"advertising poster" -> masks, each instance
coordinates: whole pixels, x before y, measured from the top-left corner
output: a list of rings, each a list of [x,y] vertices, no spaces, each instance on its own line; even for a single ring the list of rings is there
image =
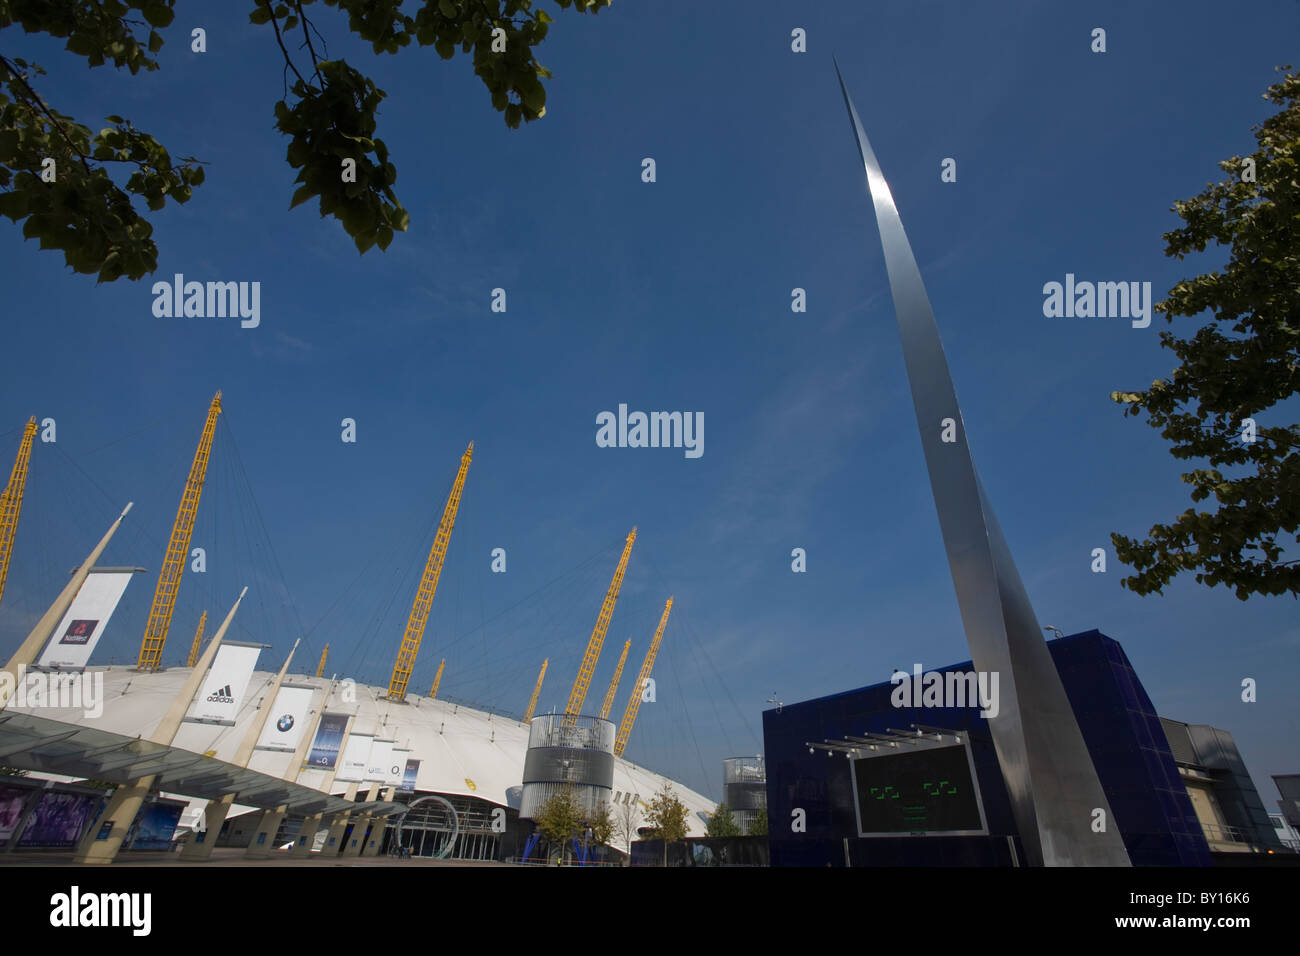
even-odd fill
[[[233,726],[241,703],[261,650],[261,646],[229,643],[223,643],[218,649],[212,665],[191,705],[186,720]]]
[[[313,743],[308,755],[306,763],[308,768],[330,770],[335,768],[344,737],[349,717],[344,714],[333,714],[325,713],[322,717]]]
[[[66,670],[83,670],[100,639],[126,587],[134,573],[132,570],[116,571],[91,571],[86,578],[72,604],[52,633],[38,662],[37,667]]]
[[[401,786],[407,761],[410,755],[410,750],[393,748],[391,752],[388,771],[383,782],[386,786]]]
[[[405,770],[399,792],[411,793],[415,792],[417,776],[421,761],[418,759],[408,759],[406,763]]]
[[[124,842],[132,850],[166,850],[170,848],[173,835],[185,806],[183,803],[170,801],[164,802],[160,801],[147,804],[142,808]]]
[[[336,774],[335,780],[347,782],[359,782],[365,779],[373,738],[371,734],[352,734],[346,742]]]
[[[365,781],[384,782],[390,774],[391,759],[394,741],[388,740],[373,740],[367,760],[365,776]]]
[[[292,752],[296,750],[307,728],[309,711],[315,688],[303,686],[282,685],[256,745],[257,749]]]
[[[27,795],[31,793],[29,789],[4,785],[0,785],[0,844],[7,843],[20,821],[23,807]]]
[[[102,799],[96,795],[60,793],[49,791],[43,793],[30,822],[20,838],[18,846],[22,848],[70,848],[75,846],[83,827]]]

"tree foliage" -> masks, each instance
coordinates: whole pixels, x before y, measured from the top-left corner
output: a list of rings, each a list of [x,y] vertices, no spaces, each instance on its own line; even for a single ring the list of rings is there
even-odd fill
[[[664,786],[651,801],[645,822],[650,831],[649,838],[664,841],[664,861],[666,866],[668,845],[685,839],[689,831],[687,825],[688,811],[673,791],[671,784],[665,781]]]
[[[706,827],[706,832],[709,837],[733,837],[742,835],[740,827],[736,823],[730,809],[725,803],[719,803],[715,811],[710,817]]]
[[[766,808],[760,808],[756,812],[754,817],[750,823],[747,835],[756,836],[767,836],[769,826],[768,817]]]
[[[1278,406],[1300,392],[1300,75],[1282,66],[1283,76],[1264,96],[1283,109],[1254,128],[1259,148],[1249,157],[1233,157],[1218,164],[1227,177],[1173,207],[1185,225],[1165,234],[1166,254],[1180,260],[1213,244],[1230,248],[1226,266],[1178,283],[1156,307],[1172,323],[1175,316],[1195,318],[1209,311],[1213,320],[1187,339],[1162,330],[1160,340],[1181,362],[1168,379],[1158,379],[1144,392],[1112,392],[1111,399],[1124,405],[1127,417],[1143,414],[1168,442],[1175,459],[1204,461],[1210,467],[1194,467],[1182,476],[1195,503],[1215,499],[1216,511],[1187,510],[1168,524],[1155,524],[1144,542],[1113,533],[1118,558],[1137,571],[1121,583],[1139,594],[1158,593],[1182,571],[1195,571],[1196,580],[1209,586],[1226,585],[1243,601],[1253,594],[1300,594],[1300,560],[1283,560],[1300,524],[1300,425],[1286,423]]]
[[[398,173],[377,130],[376,112],[386,93],[345,60],[325,57],[326,41],[305,11],[316,2],[346,13],[348,29],[370,43],[375,54],[393,54],[408,46],[433,47],[443,60],[466,53],[508,128],[545,116],[546,92],[542,80],[552,75],[534,55],[555,19],[525,0],[255,0],[248,19],[272,33],[293,83],[274,107],[275,127],[288,137],[287,161],[298,173],[290,208],[316,197],[321,215],[336,217],[362,254],[374,245],[384,249],[410,222],[393,189]],[[168,199],[183,204],[204,181],[203,162],[191,156],[175,160],[160,142],[119,115],[109,115],[99,132],[56,109],[36,89],[45,71],[38,64],[0,55],[0,214],[22,225],[24,236],[63,253],[68,267],[104,281],[140,278],[157,270],[157,251],[151,223],[135,204],[139,198],[150,212],[162,209]],[[134,73],[158,70],[165,29],[173,23],[175,0],[0,0],[0,30],[13,27],[66,40],[65,48],[94,68],[108,64]],[[553,0],[560,8],[595,13],[611,0]],[[356,162],[355,182],[342,174],[345,158]]]
[[[583,827],[582,808],[578,803],[571,787],[566,787],[557,791],[542,804],[533,820],[549,846],[556,848],[563,854],[565,845],[581,833]]]
[[[586,824],[590,828],[592,841],[597,845],[608,846],[614,835],[615,821],[607,802],[602,800],[598,804],[595,810],[587,819]]]

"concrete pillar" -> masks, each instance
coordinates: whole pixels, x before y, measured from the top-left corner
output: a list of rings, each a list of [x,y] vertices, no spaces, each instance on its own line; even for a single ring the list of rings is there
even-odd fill
[[[209,801],[204,811],[205,829],[205,838],[201,842],[193,839],[186,842],[182,849],[179,857],[182,861],[193,862],[202,862],[210,858],[234,799],[233,794],[227,794],[216,800]]]
[[[130,784],[118,787],[98,821],[83,835],[74,857],[74,862],[80,865],[104,865],[112,863],[129,829],[151,789],[156,778],[151,774]],[[98,835],[106,822],[112,822],[112,827],[106,839],[99,840]]]
[[[339,813],[332,818],[322,852],[331,855],[339,854],[342,848],[342,842],[348,823],[353,814],[348,813]]]
[[[372,820],[373,832],[372,838],[362,852],[362,856],[378,856],[381,851],[384,837],[387,826],[388,817],[374,816]],[[392,802],[395,787],[390,787],[382,791],[384,802]]]
[[[342,853],[344,857],[359,857],[366,845],[366,830],[372,823],[374,818],[370,812],[360,814],[355,823],[352,835]],[[376,800],[380,784],[374,782],[369,789],[366,796],[366,801],[370,802]]]
[[[264,811],[261,820],[254,829],[254,837],[245,854],[246,859],[252,860],[268,858],[276,847],[275,840],[276,835],[287,813],[287,805],[281,805],[273,809]],[[265,839],[259,842],[260,836],[265,833]]]
[[[349,818],[354,816],[350,813],[345,812],[334,815],[331,819],[330,825],[322,852],[331,855],[338,853],[340,846]],[[348,785],[343,798],[350,802],[354,801],[358,788],[357,783],[353,782]]]
[[[290,852],[291,856],[297,858],[309,857],[322,821],[322,813],[314,813],[305,818],[294,847]]]

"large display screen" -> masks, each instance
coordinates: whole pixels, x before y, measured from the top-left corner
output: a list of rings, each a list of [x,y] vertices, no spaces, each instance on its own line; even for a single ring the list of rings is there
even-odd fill
[[[857,759],[852,763],[860,836],[938,833],[982,833],[985,829],[965,745],[954,745]]]

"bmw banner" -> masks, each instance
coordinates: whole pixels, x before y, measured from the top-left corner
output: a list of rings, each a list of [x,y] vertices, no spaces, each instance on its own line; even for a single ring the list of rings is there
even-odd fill
[[[296,750],[307,727],[310,707],[315,688],[308,686],[282,684],[257,744],[257,749],[292,752]]]

